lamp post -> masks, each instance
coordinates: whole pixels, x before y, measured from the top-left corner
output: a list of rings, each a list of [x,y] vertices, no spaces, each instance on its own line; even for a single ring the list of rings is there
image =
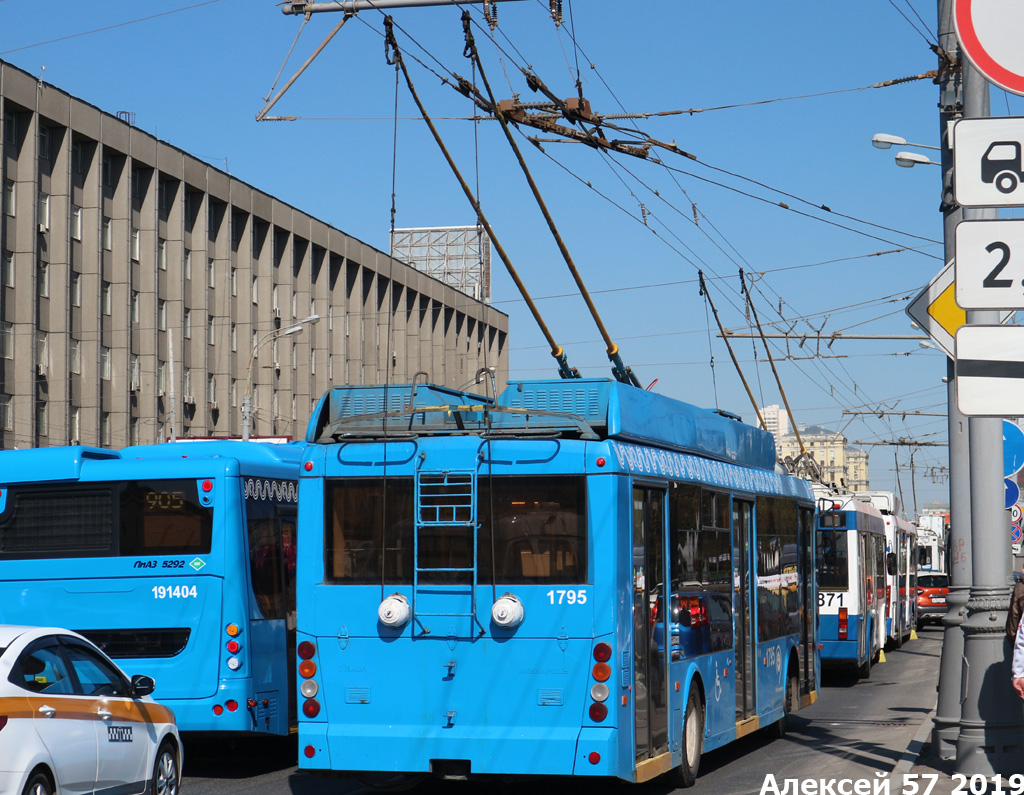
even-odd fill
[[[941,147],[936,146],[919,144],[906,141],[903,137],[882,133],[877,133],[872,138],[872,145],[877,148],[882,149],[890,149],[893,145],[900,146],[908,146],[941,151]]]
[[[313,325],[319,321],[321,316],[314,314],[297,321],[287,327],[273,330],[257,340],[253,347],[248,364],[246,393],[242,405],[243,424],[242,429],[242,440],[247,442],[250,438],[253,382],[252,374],[253,366],[259,350],[267,343],[282,337],[300,333],[305,325]]]

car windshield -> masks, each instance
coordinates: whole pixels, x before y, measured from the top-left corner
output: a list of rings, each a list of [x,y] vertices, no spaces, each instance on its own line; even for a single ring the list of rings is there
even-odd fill
[[[919,587],[934,588],[943,588],[948,587],[948,577],[945,575],[919,575],[918,580]]]

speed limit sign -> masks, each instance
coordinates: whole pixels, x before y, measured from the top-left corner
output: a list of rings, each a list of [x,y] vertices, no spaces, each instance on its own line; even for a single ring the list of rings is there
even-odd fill
[[[974,220],[960,222],[955,229],[955,263],[956,303],[965,310],[1002,309],[1009,310],[1024,309],[1024,219]]]
[[[1022,515],[1022,510],[1019,504],[1015,504],[1010,507],[1011,521],[1012,525],[1019,525],[1021,521]]]

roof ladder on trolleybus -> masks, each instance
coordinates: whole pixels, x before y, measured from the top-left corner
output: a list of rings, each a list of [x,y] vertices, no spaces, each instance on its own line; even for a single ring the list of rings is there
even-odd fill
[[[415,481],[415,497],[416,503],[415,522],[412,613],[415,620],[428,632],[421,619],[428,616],[467,617],[477,624],[482,635],[484,630],[476,616],[476,590],[478,581],[476,515],[476,472],[471,471],[417,471]],[[451,574],[458,578],[458,573],[471,574],[470,612],[422,612],[417,609],[417,598],[422,596],[423,587],[449,581],[445,574]],[[471,565],[457,565],[464,562],[471,550]],[[424,561],[433,565],[420,565]],[[427,575],[425,584],[423,575]]]

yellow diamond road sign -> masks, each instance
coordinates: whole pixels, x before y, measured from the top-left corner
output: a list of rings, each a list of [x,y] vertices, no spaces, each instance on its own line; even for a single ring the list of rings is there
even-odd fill
[[[966,312],[956,304],[955,297],[954,264],[951,260],[908,306],[906,312],[950,358],[955,358],[955,336],[957,329],[966,324]]]

